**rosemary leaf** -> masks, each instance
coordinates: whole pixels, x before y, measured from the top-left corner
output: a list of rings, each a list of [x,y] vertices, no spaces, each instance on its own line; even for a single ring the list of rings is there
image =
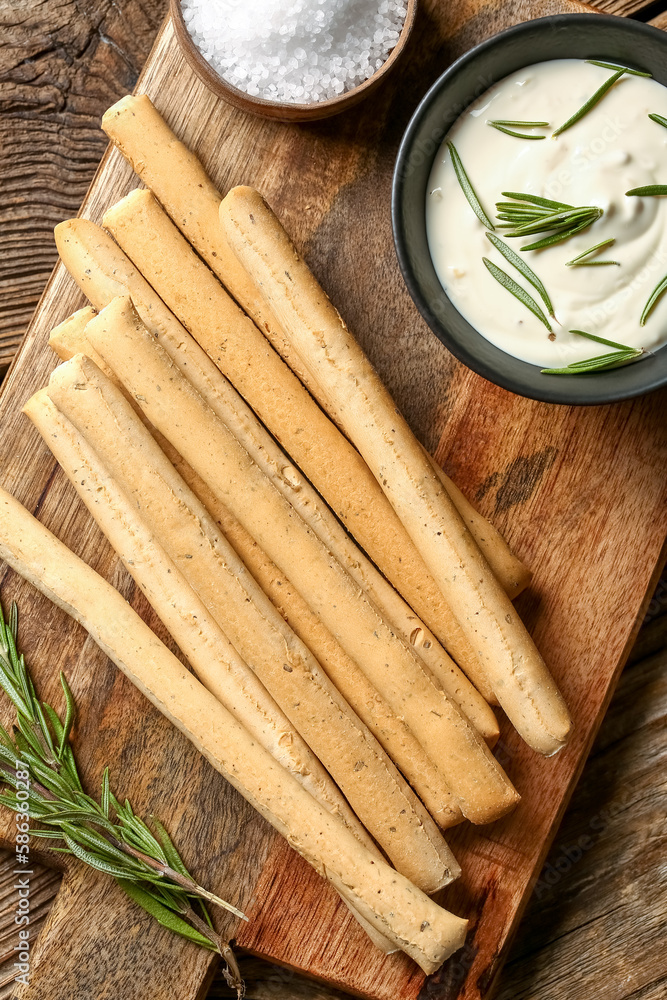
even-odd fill
[[[171,867],[185,877],[189,877],[188,873],[172,841],[163,825],[156,817],[152,817],[152,821],[157,831],[157,835],[165,855],[165,859]]]
[[[483,257],[483,262],[491,274],[504,288],[510,292],[544,324],[551,333],[551,327],[547,318],[538,304],[526,291],[505,272],[486,257]]]
[[[65,841],[70,852],[77,858],[89,866],[95,869],[118,879],[125,879],[131,877],[131,875],[124,866],[115,865],[101,858],[92,852],[82,847],[66,833],[62,832],[62,837]]]
[[[658,284],[651,293],[642,313],[640,320],[640,326],[644,326],[650,314],[657,303],[667,289],[667,276],[665,276]]]
[[[612,76],[606,80],[584,104],[584,105],[563,124],[552,133],[552,137],[555,137],[571,127],[589,112],[605,95],[611,88],[626,72],[626,68],[621,68],[614,72]]]
[[[608,62],[599,60],[588,59],[586,62],[593,65],[615,71],[621,70],[624,74],[637,76],[640,77],[651,78],[652,74],[648,72],[636,70],[626,66],[612,62]]]
[[[639,349],[629,349],[626,351],[619,351],[572,363],[569,367],[574,370],[590,370],[594,368],[600,368],[617,367],[643,354],[643,351]]]
[[[60,753],[68,739],[74,723],[76,712],[74,699],[71,690],[63,673],[61,671],[60,679],[66,701],[66,716],[63,725],[63,732],[61,740]]]
[[[592,341],[623,351],[633,351],[634,349],[627,345],[620,344],[582,330],[573,329],[568,331],[576,335],[581,336]]]
[[[585,217],[581,223],[572,228],[561,231],[529,245],[521,247],[521,252],[543,249],[553,245],[555,245],[568,239],[592,225],[602,214],[602,210],[599,210],[599,214]]]
[[[667,118],[664,117],[656,113],[650,113],[648,116],[651,120],[664,127],[667,128]]]
[[[162,904],[150,894],[135,884],[123,878],[117,878],[118,882],[125,893],[164,927],[202,947],[216,952],[219,948],[214,941],[206,937],[177,914]]]
[[[615,243],[615,238],[611,238],[600,242],[591,247],[580,254],[567,263],[567,267],[577,263],[584,258],[597,251],[610,246]]]
[[[548,294],[541,280],[522,258],[494,233],[486,232],[486,237],[505,258],[508,262],[512,264],[538,292],[542,299],[550,315],[554,317],[554,309]]]
[[[109,818],[110,802],[109,771],[108,765],[103,774],[101,796],[101,806],[105,817]]]
[[[599,217],[598,211],[588,208],[574,209],[569,212],[562,212],[544,217],[539,217],[530,221],[519,224],[512,235],[516,236],[533,235],[537,233],[552,230],[561,230],[570,228],[584,219],[595,214],[595,218]]]
[[[648,185],[632,189],[626,192],[626,196],[660,196],[667,195],[667,185],[657,185]]]
[[[574,206],[564,203],[544,198],[544,197],[517,192],[503,191],[501,196],[540,207],[552,209],[554,211],[561,209],[572,209]]]
[[[470,206],[478,218],[486,228],[492,230],[495,228],[493,224],[489,219],[483,209],[468,177],[462,163],[454,144],[448,141],[447,145],[450,153],[453,166],[458,180],[464,194]]]
[[[539,140],[547,137],[544,135],[540,135],[528,132],[519,132],[512,129],[511,126],[517,126],[525,128],[540,127],[547,127],[549,122],[525,122],[515,121],[489,120],[486,124],[510,136],[532,140]]]
[[[638,349],[624,352],[616,352],[590,359],[589,361],[571,365],[564,368],[542,369],[542,373],[560,375],[574,375],[590,373],[618,368],[637,360],[644,354],[642,350]]]
[[[570,333],[578,335],[593,341],[616,349],[614,352],[575,362],[563,368],[543,369],[541,373],[552,374],[562,374],[571,375],[591,373],[598,371],[610,370],[636,361],[645,354],[644,348],[632,348],[580,330],[572,329]]]
[[[548,127],[550,122],[544,121],[533,121],[511,120],[498,120],[491,120],[486,123],[489,124],[496,124],[511,127],[515,126],[518,127]]]
[[[620,263],[616,261],[589,261],[584,259],[594,253],[615,244],[615,238],[610,238],[597,244],[586,250],[570,261],[566,262],[566,266],[570,267],[575,266],[596,266],[614,264],[620,266]]]

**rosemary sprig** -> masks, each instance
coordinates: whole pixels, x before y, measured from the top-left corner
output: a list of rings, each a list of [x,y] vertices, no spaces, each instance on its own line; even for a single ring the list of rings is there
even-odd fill
[[[503,255],[508,262],[514,266],[537,291],[542,299],[550,315],[554,317],[554,309],[545,287],[540,279],[524,260],[494,233],[487,232],[485,235],[496,249]]]
[[[585,374],[614,369],[636,361],[646,353],[643,348],[632,348],[580,330],[570,330],[569,332],[586,338],[598,343],[615,348],[614,352],[572,363],[566,367],[550,369],[542,369],[542,373],[548,374],[569,375]]]
[[[448,142],[447,146],[449,150],[453,166],[458,180],[464,194],[470,206],[478,218],[487,229],[494,230],[494,226],[484,211],[464,168],[456,148],[452,142]]]
[[[541,249],[554,245],[568,239],[589,226],[603,215],[603,210],[595,206],[586,206],[578,207],[532,195],[516,192],[503,192],[503,196],[514,200],[496,203],[497,216],[500,221],[499,228],[512,230],[506,234],[509,239],[544,233],[552,234],[521,248],[522,252]]]
[[[523,201],[528,204],[556,211],[560,209],[568,209],[572,207],[568,204],[552,200],[539,196],[523,193],[505,191],[501,194],[506,198]]]
[[[651,120],[664,127],[667,128],[667,118],[664,117],[656,113],[650,113],[648,116]]]
[[[538,140],[546,138],[546,136],[532,133],[515,131],[514,129],[518,127],[525,129],[530,128],[544,128],[549,126],[548,122],[510,120],[488,120],[487,124],[506,134],[515,137],[531,140]]]
[[[612,76],[607,79],[584,104],[580,109],[576,112],[562,125],[552,133],[552,137],[555,137],[571,127],[587,114],[605,95],[618,80],[627,72],[626,68],[620,68],[614,72]]]
[[[615,243],[615,238],[610,238],[595,245],[577,256],[570,261],[566,262],[566,266],[570,267],[575,266],[592,266],[615,265],[620,266],[620,262],[611,260],[585,260],[592,254],[610,246]]]
[[[640,326],[644,326],[650,314],[657,303],[667,289],[667,276],[665,276],[657,285],[651,293],[642,312],[640,320]]]
[[[219,905],[243,919],[248,919],[239,910],[197,884],[188,871],[163,825],[153,818],[155,833],[135,814],[128,800],[122,805],[110,790],[109,768],[104,771],[99,802],[84,791],[70,741],[76,713],[75,702],[65,676],[60,674],[66,707],[64,721],[51,706],[39,700],[23,655],[17,650],[18,610],[13,603],[7,621],[0,604],[0,685],[18,711],[12,736],[0,725],[0,781],[5,787],[0,792],[0,803],[23,816],[39,820],[41,829],[30,828],[30,836],[64,842],[52,850],[72,855],[97,870],[112,876],[135,902],[171,931],[205,948],[221,953],[228,965],[229,980],[241,997],[244,988],[231,948],[215,933],[204,900]]]
[[[660,196],[667,195],[667,185],[657,185],[648,185],[632,189],[626,192],[626,196]]]
[[[551,328],[550,323],[537,302],[512,278],[504,271],[487,258],[483,256],[482,260],[493,277],[507,290],[512,294],[544,324],[551,333]]]
[[[614,71],[622,70],[625,74],[648,78],[652,77],[651,73],[634,69],[618,63],[589,59],[586,62],[593,65]]]

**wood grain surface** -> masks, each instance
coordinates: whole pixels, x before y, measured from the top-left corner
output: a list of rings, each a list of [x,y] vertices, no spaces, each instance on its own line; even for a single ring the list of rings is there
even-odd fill
[[[254,889],[253,899],[242,899],[254,920],[238,937],[240,945],[372,996],[476,997],[488,993],[530,882],[538,868],[606,704],[610,687],[627,650],[660,554],[665,525],[660,429],[665,394],[618,407],[583,411],[547,407],[514,398],[462,370],[423,327],[401,285],[391,251],[386,206],[394,149],[415,100],[445,63],[475,40],[528,16],[576,7],[570,3],[458,4],[453,18],[428,5],[413,45],[421,58],[359,111],[321,126],[304,128],[264,124],[215,104],[185,69],[167,31],[161,37],[143,83],[223,186],[242,181],[258,184],[276,206],[397,397],[414,428],[473,499],[501,525],[537,571],[535,585],[521,607],[566,692],[578,723],[577,741],[553,761],[538,760],[505,731],[500,751],[525,800],[516,816],[486,831],[460,831],[452,841],[466,868],[466,877],[445,896],[448,904],[474,918],[474,935],[465,951],[426,986],[403,959],[375,959],[331,893],[244,806],[62,616],[8,575],[2,597],[17,591],[39,633],[26,636],[38,662],[48,651],[66,666],[85,714],[79,737],[86,747],[85,780],[97,779],[106,760],[118,761],[119,777],[140,810],[167,817],[197,875],[236,900],[241,887]],[[209,964],[193,949],[165,937],[120,900],[113,887],[70,870],[36,954],[31,996],[196,996],[206,982]],[[44,379],[53,363],[43,343],[47,328],[80,303],[71,283],[57,272],[1,399],[3,483],[134,600],[143,614],[147,610],[17,412],[20,402]],[[114,153],[106,161],[85,211],[93,217],[133,184]],[[91,905],[107,945],[91,958]],[[44,696],[53,697],[55,658],[39,680]],[[126,953],[132,957],[133,984],[115,978]],[[375,227],[357,225],[369,215]]]

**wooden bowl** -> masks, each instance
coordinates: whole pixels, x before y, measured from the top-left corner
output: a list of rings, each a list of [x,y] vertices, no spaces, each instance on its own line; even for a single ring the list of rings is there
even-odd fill
[[[286,122],[305,122],[328,118],[352,107],[375,90],[384,78],[394,67],[404,50],[412,30],[416,14],[417,0],[408,0],[405,21],[396,45],[380,68],[368,79],[351,90],[326,101],[303,104],[277,102],[251,96],[227,83],[202,55],[194,43],[185,24],[180,0],[170,0],[170,8],[176,35],[186,60],[195,73],[213,93],[239,109],[264,117]]]

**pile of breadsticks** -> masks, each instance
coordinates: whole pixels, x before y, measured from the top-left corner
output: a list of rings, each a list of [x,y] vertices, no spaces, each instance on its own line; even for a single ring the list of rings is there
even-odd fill
[[[106,212],[102,227],[78,218],[56,227],[60,257],[92,304],[54,329],[49,342],[63,362],[25,408],[76,490],[188,660],[195,675],[188,672],[113,590],[5,493],[0,496],[0,555],[86,626],[115,662],[300,853],[330,880],[380,949],[405,951],[429,973],[462,944],[467,921],[448,913],[427,897],[460,874],[441,831],[463,820],[487,824],[512,809],[520,797],[490,751],[499,732],[490,704],[499,704],[530,746],[548,756],[564,745],[572,728],[566,706],[511,602],[530,577],[502,539],[422,450],[362,351],[261,197],[250,188],[234,188],[223,200],[194,155],[176,138],[146,96],[124,98],[105,115],[103,127],[146,184]]]

